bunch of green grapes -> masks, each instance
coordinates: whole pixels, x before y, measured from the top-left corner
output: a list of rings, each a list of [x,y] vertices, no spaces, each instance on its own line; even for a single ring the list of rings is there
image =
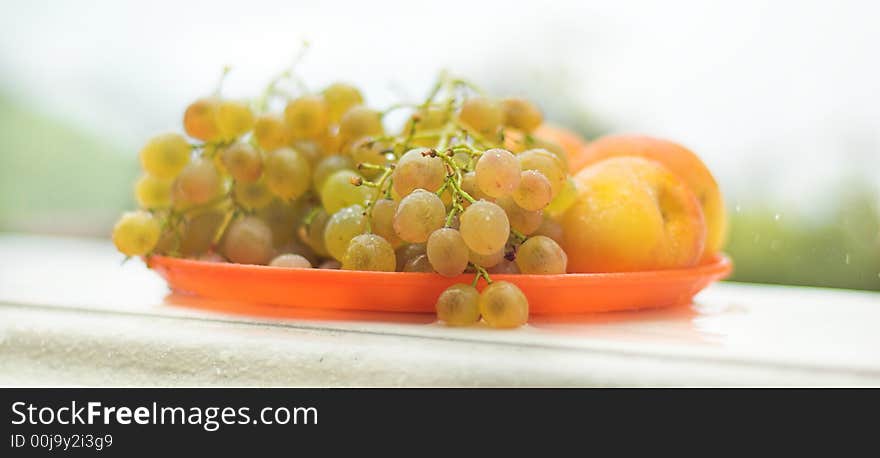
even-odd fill
[[[334,83],[319,91],[294,94],[278,89],[283,78],[275,78],[258,99],[247,101],[224,99],[219,90],[188,105],[183,115],[183,133],[166,133],[150,139],[139,154],[144,173],[134,188],[140,210],[124,214],[112,232],[115,245],[126,256],[164,255],[287,268],[337,268],[355,270],[430,273],[450,277],[473,273],[473,282],[455,284],[437,297],[437,316],[448,325],[468,325],[482,320],[492,327],[517,327],[528,321],[528,300],[511,281],[492,281],[492,274],[563,274],[568,260],[559,244],[563,231],[552,215],[560,215],[577,197],[564,153],[531,134],[543,121],[540,109],[524,98],[492,99],[468,82],[443,75],[423,103],[398,105],[383,111],[368,107],[360,90],[346,83]],[[390,110],[412,111],[401,129],[387,131],[383,118]],[[481,278],[487,283],[481,293],[476,288]]]

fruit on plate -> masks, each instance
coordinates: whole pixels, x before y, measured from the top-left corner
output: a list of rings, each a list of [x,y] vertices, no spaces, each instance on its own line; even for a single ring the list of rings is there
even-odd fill
[[[149,140],[139,153],[143,172],[134,189],[140,211],[126,213],[114,228],[113,241],[125,256],[172,256],[204,261],[265,265],[272,269],[339,269],[469,278],[438,295],[436,307],[439,320],[456,327],[482,321],[491,327],[518,327],[528,322],[529,300],[516,283],[516,275],[563,275],[567,273],[658,269],[694,265],[703,250],[706,223],[697,200],[685,183],[693,178],[700,196],[712,197],[708,180],[697,177],[697,167],[679,152],[672,159],[619,158],[600,162],[601,156],[640,150],[620,147],[585,149],[582,139],[571,131],[546,123],[538,105],[524,97],[494,98],[463,79],[443,74],[424,101],[378,109],[369,105],[360,89],[347,83],[334,83],[317,92],[308,92],[291,69],[274,79],[251,101],[225,98],[221,86],[209,96],[199,97],[185,109],[180,133],[164,133]],[[386,125],[386,113],[409,109],[401,126]],[[598,162],[572,177],[587,161]],[[494,281],[493,275],[510,275]]]
[[[610,157],[637,156],[657,161],[661,163],[678,176],[691,188],[701,205],[706,222],[707,234],[703,259],[709,259],[722,250],[727,234],[727,217],[722,195],[715,178],[698,156],[688,149],[672,141],[641,135],[610,135],[598,139],[590,143],[583,149],[578,161],[588,165]]]
[[[706,236],[706,224],[697,198],[684,181],[658,162],[638,157],[619,157],[600,161],[580,171],[575,177],[579,194],[578,198],[562,217],[563,247],[568,257],[568,272],[626,272],[687,267],[697,264],[702,254]]]

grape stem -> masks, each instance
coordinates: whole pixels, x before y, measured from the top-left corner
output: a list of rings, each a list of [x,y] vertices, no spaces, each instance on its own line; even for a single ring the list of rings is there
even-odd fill
[[[475,287],[477,286],[479,278],[482,277],[486,280],[487,284],[492,284],[492,281],[487,271],[482,267],[476,264],[470,263],[471,267],[472,265],[476,271],[476,274],[472,282],[472,286]]]

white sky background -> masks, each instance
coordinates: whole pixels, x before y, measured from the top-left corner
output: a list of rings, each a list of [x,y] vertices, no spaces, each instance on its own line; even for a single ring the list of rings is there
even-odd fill
[[[184,106],[212,89],[223,65],[235,67],[225,86],[231,96],[255,95],[270,77],[286,66],[304,37],[313,43],[300,72],[315,87],[340,78],[364,87],[369,102],[381,107],[398,100],[400,91],[421,97],[441,67],[488,83],[509,80],[514,87],[542,86],[542,92],[583,106],[616,131],[639,131],[678,140],[700,153],[719,178],[732,203],[756,195],[772,196],[783,209],[808,212],[831,203],[825,196],[851,172],[880,182],[880,3],[868,1],[732,1],[728,2],[634,1],[464,1],[424,2],[260,0],[170,1],[0,1],[0,88],[39,110],[109,136],[134,154],[139,144],[156,131],[178,128]]]

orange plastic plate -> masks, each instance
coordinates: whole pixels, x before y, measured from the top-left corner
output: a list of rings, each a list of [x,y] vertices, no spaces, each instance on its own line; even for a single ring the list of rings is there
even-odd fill
[[[271,304],[280,306],[399,312],[433,312],[437,296],[447,287],[457,282],[470,283],[474,275],[468,274],[453,278],[446,278],[436,274],[372,272],[314,269],[274,268],[265,266],[207,262],[158,256],[148,258],[148,265],[161,275],[175,292],[231,301]],[[709,262],[692,268],[671,270],[617,273],[547,275],[492,275],[493,280],[507,280],[515,283],[528,296],[531,314],[564,314],[615,311],[674,306],[690,303],[694,295],[712,282],[727,277],[733,265],[728,257],[720,255]],[[479,289],[486,283],[481,279]]]

